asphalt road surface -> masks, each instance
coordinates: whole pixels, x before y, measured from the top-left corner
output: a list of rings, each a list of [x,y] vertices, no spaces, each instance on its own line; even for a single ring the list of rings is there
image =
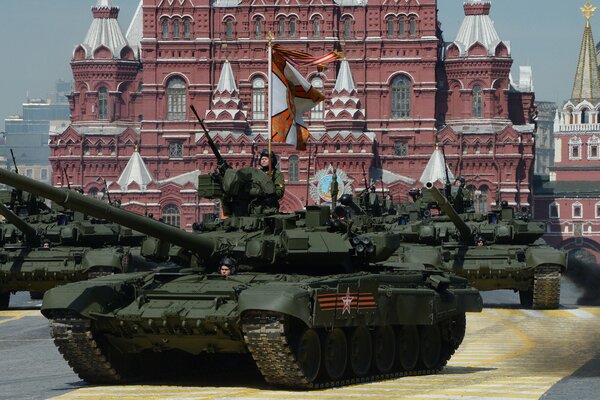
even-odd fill
[[[467,315],[467,334],[463,343],[442,373],[432,376],[406,377],[393,380],[320,391],[296,392],[273,390],[256,377],[234,382],[166,382],[156,385],[94,386],[85,384],[71,370],[55,348],[50,338],[47,320],[38,312],[40,301],[30,301],[27,293],[19,293],[11,298],[10,310],[0,312],[0,399],[103,399],[116,398],[120,400],[153,398],[160,399],[324,399],[352,398],[385,399],[561,399],[600,400],[600,307],[582,306],[576,304],[581,292],[567,280],[563,280],[560,309],[543,311],[519,309],[518,296],[511,291],[484,292],[485,312]]]

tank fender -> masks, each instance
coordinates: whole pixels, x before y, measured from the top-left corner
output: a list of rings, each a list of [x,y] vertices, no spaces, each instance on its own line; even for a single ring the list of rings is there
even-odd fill
[[[533,268],[536,268],[542,265],[547,265],[551,264],[560,266],[562,273],[567,269],[567,257],[566,253],[548,246],[538,247],[530,246],[526,252],[526,256],[527,264]]]
[[[133,284],[139,282],[147,273],[128,274],[128,279],[123,279],[123,274],[102,277],[87,281],[82,281],[56,287],[47,291],[44,296],[41,312],[45,317],[50,319],[57,314],[78,315],[89,318],[94,319],[94,313],[106,314],[133,301],[135,292]]]
[[[246,311],[255,310],[276,312],[292,316],[302,321],[308,326],[312,326],[311,317],[311,311],[312,303],[310,293],[308,290],[298,287],[286,286],[271,287],[259,286],[249,288],[240,293],[238,307],[240,314],[242,314]]]

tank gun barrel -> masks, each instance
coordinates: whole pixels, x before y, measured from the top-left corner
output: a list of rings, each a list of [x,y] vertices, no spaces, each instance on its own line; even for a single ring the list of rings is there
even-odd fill
[[[94,217],[109,220],[156,238],[182,247],[191,251],[212,254],[217,246],[214,241],[200,235],[187,232],[175,227],[116,207],[99,200],[93,199],[73,191],[63,190],[0,168],[0,182],[51,200],[67,209],[81,212]]]
[[[11,210],[4,204],[0,201],[0,215],[4,216],[6,220],[10,223],[14,225],[24,234],[27,241],[33,240],[37,235],[36,229],[24,221],[20,218]]]
[[[427,182],[425,185],[425,189],[430,193],[440,208],[450,219],[454,224],[458,230],[463,241],[472,241],[472,233],[470,228],[462,219],[459,215],[454,209],[445,196],[434,186],[432,182]]]

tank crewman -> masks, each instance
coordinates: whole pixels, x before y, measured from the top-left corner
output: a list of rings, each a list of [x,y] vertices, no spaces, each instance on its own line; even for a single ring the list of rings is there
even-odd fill
[[[465,203],[464,199],[465,193],[464,195],[465,188],[464,188],[466,180],[463,176],[460,176],[455,179],[454,186],[452,189],[452,200],[453,206],[456,212],[460,214],[465,212]]]
[[[231,258],[226,256],[221,259],[220,263],[219,272],[222,276],[227,276],[234,275],[237,271],[237,267],[236,262]]]
[[[271,167],[269,168],[269,150],[265,149],[261,151],[259,161],[259,168],[265,172],[271,176],[273,182],[275,186],[275,193],[278,201],[280,199],[284,196],[285,190],[285,181],[284,176],[282,172],[276,169],[277,163],[277,159],[275,153],[271,152]],[[271,170],[270,175],[269,170]]]
[[[485,246],[485,241],[483,237],[482,236],[478,236],[476,240],[476,245],[479,247]]]

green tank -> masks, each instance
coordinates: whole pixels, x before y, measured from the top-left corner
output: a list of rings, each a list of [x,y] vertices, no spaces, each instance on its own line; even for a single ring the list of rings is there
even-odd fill
[[[513,207],[504,204],[486,215],[473,212],[458,214],[444,195],[431,183],[426,183],[423,197],[412,206],[405,206],[392,230],[400,234],[403,242],[397,253],[399,261],[410,262],[418,260],[430,266],[454,273],[468,279],[471,285],[482,291],[501,289],[511,289],[519,293],[521,306],[538,309],[553,309],[559,307],[560,291],[560,277],[567,267],[566,253],[550,247],[540,239],[544,232],[544,223],[530,221],[524,216],[516,213]],[[434,208],[440,209],[439,215],[431,215]]]
[[[146,236],[120,225],[93,218],[89,218],[78,212],[52,210],[34,195],[16,190],[1,192],[0,213],[6,220],[0,226],[0,242],[3,246],[0,250],[0,309],[7,309],[11,294],[20,291],[29,291],[32,299],[41,299],[45,291],[57,285],[112,273],[133,271],[139,268],[149,268],[151,264],[140,256],[140,245]]]
[[[190,366],[184,360],[202,360],[213,369],[225,364],[205,360],[209,356],[232,357],[236,355],[250,357],[267,382],[278,386],[307,389],[329,387],[409,375],[435,373],[444,366],[461,343],[465,333],[465,312],[481,312],[482,304],[479,292],[468,285],[466,279],[415,263],[402,263],[389,260],[400,244],[399,235],[389,231],[369,232],[359,235],[330,223],[330,207],[311,207],[295,213],[281,214],[273,201],[274,185],[268,174],[253,168],[232,169],[219,157],[219,172],[199,177],[199,195],[208,198],[219,198],[227,219],[204,224],[191,233],[111,206],[75,193],[69,193],[0,169],[0,182],[17,187],[24,187],[67,208],[112,221],[193,252],[199,261],[195,268],[112,275],[65,285],[49,290],[44,297],[42,314],[51,320],[52,335],[59,350],[77,374],[89,383],[116,383],[155,375],[162,368],[172,372],[179,367]],[[239,272],[223,277],[216,272],[223,256],[235,259]]]

